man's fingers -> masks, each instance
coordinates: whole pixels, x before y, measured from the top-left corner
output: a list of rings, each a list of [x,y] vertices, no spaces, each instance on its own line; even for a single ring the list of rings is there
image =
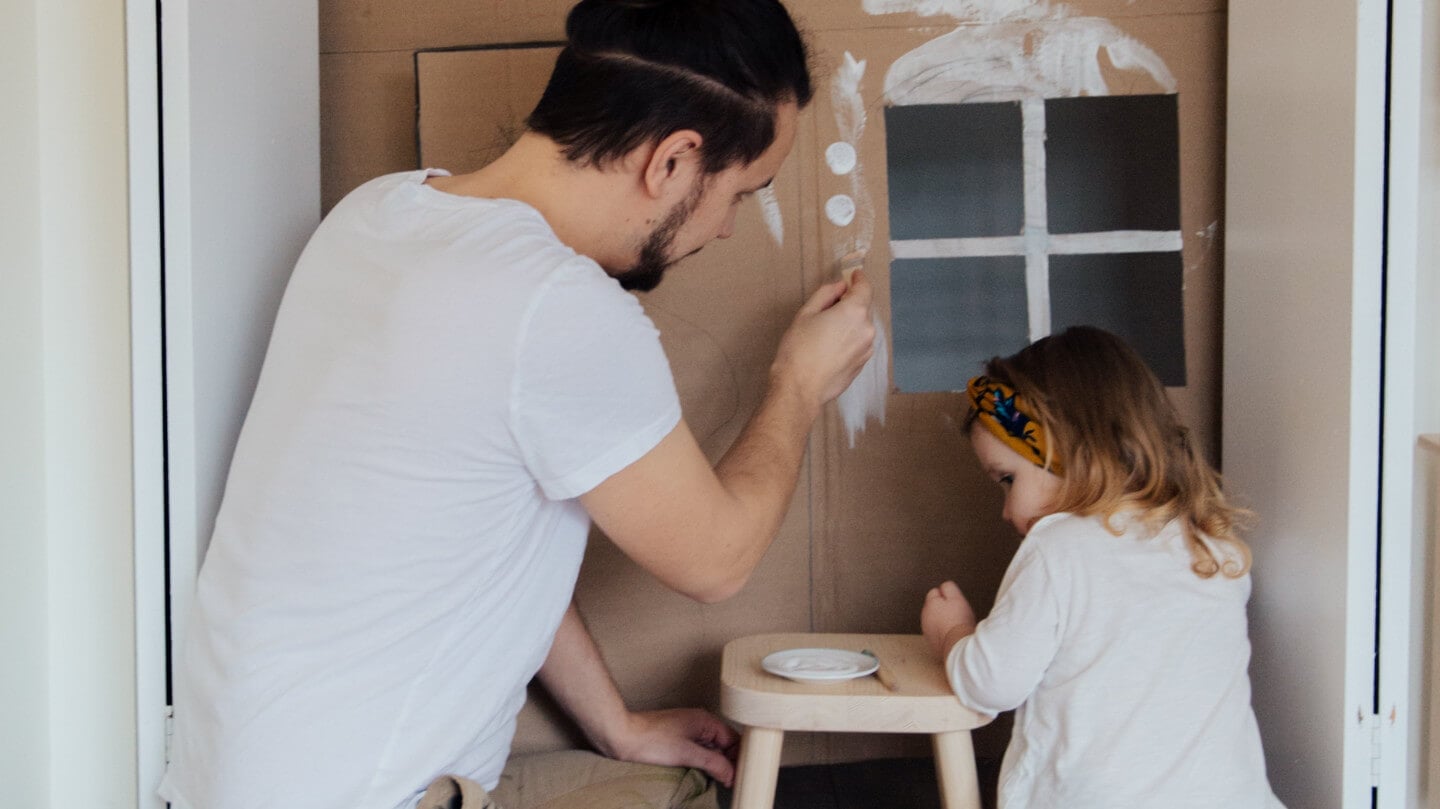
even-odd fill
[[[857,270],[851,275],[845,294],[846,299],[857,299],[868,308],[873,296],[873,288],[863,271]]]
[[[844,281],[836,281],[822,286],[813,293],[800,310],[802,314],[814,314],[828,309],[844,297],[848,287]]]
[[[728,787],[732,786],[734,775],[734,766],[728,758],[722,753],[697,744],[687,746],[680,756],[679,764],[704,771],[717,781]]]

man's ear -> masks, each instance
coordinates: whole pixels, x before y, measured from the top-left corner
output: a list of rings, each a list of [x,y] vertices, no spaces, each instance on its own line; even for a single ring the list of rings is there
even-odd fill
[[[700,148],[703,142],[702,136],[694,130],[685,129],[675,131],[663,139],[656,145],[644,167],[642,179],[646,192],[654,198],[667,196],[676,181],[688,193],[693,184],[693,178],[703,173]]]

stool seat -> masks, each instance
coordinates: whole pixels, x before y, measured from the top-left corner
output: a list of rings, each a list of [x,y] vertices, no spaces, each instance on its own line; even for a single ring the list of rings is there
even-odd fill
[[[792,633],[745,636],[727,643],[722,657],[721,714],[744,727],[735,787],[734,809],[772,809],[784,731],[923,733],[933,736],[942,800],[946,809],[976,809],[980,807],[970,730],[990,720],[962,706],[950,688],[939,661],[921,635]],[[793,681],[765,672],[760,661],[773,652],[796,648],[830,648],[873,652],[894,677],[897,688],[891,692],[874,676],[838,681]]]

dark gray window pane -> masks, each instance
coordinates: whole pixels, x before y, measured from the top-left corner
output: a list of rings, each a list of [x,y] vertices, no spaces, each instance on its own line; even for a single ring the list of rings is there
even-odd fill
[[[1017,351],[1028,343],[1028,319],[1024,257],[999,257],[896,260],[891,265],[892,322],[895,382],[901,392],[964,391],[969,378],[980,373],[985,360]]]
[[[1024,217],[1021,114],[1019,102],[886,107],[885,114],[891,239],[915,239],[1012,236],[1021,234]]]
[[[1122,230],[1179,230],[1178,97],[1173,94],[1052,99],[1046,100],[1046,169],[1049,231],[1053,233],[1077,233]]]
[[[1063,255],[1050,257],[1050,281],[1052,334],[1075,325],[1093,325],[1115,333],[1134,347],[1165,385],[1185,386],[1186,372],[1183,336],[1183,264],[1180,252],[1096,255]]]

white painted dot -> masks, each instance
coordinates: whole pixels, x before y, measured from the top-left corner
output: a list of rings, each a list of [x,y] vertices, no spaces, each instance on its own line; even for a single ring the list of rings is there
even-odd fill
[[[834,195],[826,201],[825,210],[828,219],[834,224],[841,227],[848,226],[854,219],[856,211],[854,200],[847,195]]]
[[[833,143],[826,149],[825,156],[827,164],[832,172],[837,175],[846,175],[853,171],[857,163],[857,153],[851,144],[842,141]]]

